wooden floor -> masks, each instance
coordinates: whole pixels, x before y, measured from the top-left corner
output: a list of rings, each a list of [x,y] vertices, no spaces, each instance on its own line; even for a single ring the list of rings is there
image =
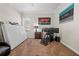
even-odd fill
[[[10,56],[76,56],[78,55],[66,47],[62,44],[58,42],[55,42],[55,41],[46,46],[45,46],[41,44],[40,43],[40,39],[28,39],[26,40],[20,45],[16,48],[11,51]]]

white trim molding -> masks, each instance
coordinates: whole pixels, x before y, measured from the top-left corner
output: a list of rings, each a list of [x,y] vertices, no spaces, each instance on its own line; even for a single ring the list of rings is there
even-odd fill
[[[74,52],[79,55],[79,52],[77,51],[73,48],[64,42],[62,41],[60,42],[63,44]]]

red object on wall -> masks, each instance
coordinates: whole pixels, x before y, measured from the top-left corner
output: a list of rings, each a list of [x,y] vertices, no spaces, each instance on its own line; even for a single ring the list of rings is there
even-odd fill
[[[40,19],[41,22],[48,22],[48,18],[43,18],[45,19]]]
[[[39,22],[37,23],[42,24],[50,24],[51,22],[51,18],[49,17],[42,17],[38,19]]]

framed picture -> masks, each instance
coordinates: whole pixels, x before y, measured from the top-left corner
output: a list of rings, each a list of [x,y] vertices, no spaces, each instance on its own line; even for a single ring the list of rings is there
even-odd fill
[[[50,25],[51,23],[51,18],[49,17],[39,17],[38,20],[38,24],[41,25]]]
[[[60,23],[65,22],[67,22],[73,20],[74,10],[74,4],[72,4],[65,9],[59,14],[59,21]]]

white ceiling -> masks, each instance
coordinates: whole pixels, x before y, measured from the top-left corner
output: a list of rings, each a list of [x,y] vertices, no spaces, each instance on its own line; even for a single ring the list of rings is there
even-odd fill
[[[10,6],[14,8],[21,13],[54,13],[56,9],[59,4],[57,3],[9,3]]]

